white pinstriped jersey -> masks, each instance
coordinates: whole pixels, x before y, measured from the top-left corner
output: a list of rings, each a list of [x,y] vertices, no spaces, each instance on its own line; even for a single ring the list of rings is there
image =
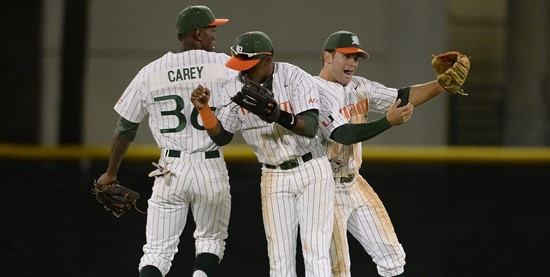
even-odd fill
[[[320,135],[312,139],[294,134],[278,124],[265,122],[255,115],[233,103],[220,110],[218,117],[224,129],[232,133],[241,130],[243,137],[252,148],[257,157],[259,162],[275,165],[311,152],[314,157],[320,157],[325,155]],[[311,75],[296,66],[286,63],[277,62],[274,69],[272,90],[281,110],[296,114],[312,109],[319,109],[318,92]],[[230,97],[240,91],[243,85],[241,78],[237,76],[228,82],[224,89],[222,103],[230,103]]]
[[[344,145],[334,141],[329,138],[333,130],[342,125],[349,123],[363,123],[367,121],[368,112],[371,111],[381,113],[385,113],[389,108],[397,99],[397,89],[393,88],[389,88],[379,83],[357,76],[353,76],[349,84],[344,86],[336,82],[327,81],[315,75],[314,80],[318,87],[321,105],[320,118],[320,130],[323,136],[328,158],[331,160],[337,159],[346,163],[333,175],[336,177],[343,177],[355,172],[360,168],[362,161],[362,143],[357,143],[350,145]]]
[[[190,98],[192,91],[199,85],[209,88],[212,93],[209,104],[212,108],[218,106],[223,85],[227,80],[237,75],[237,71],[224,67],[229,55],[201,50],[190,50],[179,53],[170,52],[141,69],[126,89],[114,108],[126,120],[137,123],[141,122],[145,116],[149,114],[149,126],[159,148],[178,150],[187,153],[201,152],[214,150],[219,148],[210,138],[202,125],[202,121],[197,111],[191,103]]]

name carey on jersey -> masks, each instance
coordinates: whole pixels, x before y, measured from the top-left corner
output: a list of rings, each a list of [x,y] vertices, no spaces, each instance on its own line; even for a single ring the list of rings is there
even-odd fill
[[[202,73],[204,66],[195,66],[191,67],[186,67],[167,71],[167,77],[170,82],[174,82],[179,81],[194,79],[199,79],[202,77]]]
[[[183,67],[171,68],[158,71],[152,72],[147,76],[150,91],[158,90],[163,88],[180,84],[196,82],[222,82],[226,81],[228,69],[222,64],[202,64],[198,65],[188,66]]]

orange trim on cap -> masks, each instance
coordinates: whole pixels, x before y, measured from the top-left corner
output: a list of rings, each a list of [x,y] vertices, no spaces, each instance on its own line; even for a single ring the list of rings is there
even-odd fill
[[[239,58],[235,56],[233,56],[225,63],[226,67],[236,70],[240,71],[244,71],[249,69],[255,66],[260,60],[261,59],[244,60]]]
[[[341,53],[348,54],[363,53],[366,55],[360,55],[363,56],[364,58],[368,58],[369,56],[368,52],[365,51],[359,48],[353,47],[345,47],[341,48],[336,48],[335,50]]]
[[[216,20],[207,26],[218,26],[226,23],[230,20],[228,19],[214,19]]]

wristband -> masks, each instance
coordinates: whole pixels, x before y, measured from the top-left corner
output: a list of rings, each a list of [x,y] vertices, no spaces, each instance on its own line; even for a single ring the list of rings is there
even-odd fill
[[[285,128],[289,130],[292,130],[297,124],[298,119],[296,115],[281,110],[278,119],[275,121]]]
[[[199,109],[199,113],[203,122],[203,127],[204,125],[205,129],[211,129],[215,127],[217,125],[218,121],[218,120],[208,105],[207,106],[200,110]]]
[[[411,87],[409,86],[407,87],[405,87],[398,89],[398,94],[397,99],[401,99],[401,102],[399,106],[397,107],[401,107],[406,105],[409,103],[410,91]]]

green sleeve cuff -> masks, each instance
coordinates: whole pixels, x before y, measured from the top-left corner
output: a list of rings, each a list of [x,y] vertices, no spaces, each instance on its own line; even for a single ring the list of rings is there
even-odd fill
[[[227,131],[222,127],[222,130],[218,135],[211,137],[215,144],[219,146],[223,146],[229,143],[232,139],[234,134]]]
[[[400,107],[407,105],[409,103],[409,99],[410,91],[411,87],[409,86],[407,87],[406,87],[398,89],[398,94],[397,99],[401,99],[401,102],[399,106]]]
[[[135,139],[139,125],[139,123],[134,123],[127,120],[122,117],[119,117],[115,131],[120,137],[127,140],[131,142]]]
[[[318,131],[319,123],[319,114],[318,110],[314,109],[311,109],[298,114],[297,117],[301,118],[305,121],[305,125],[304,130],[302,135],[309,138],[312,138],[316,136]]]
[[[348,145],[364,141],[374,137],[379,134],[388,129],[392,126],[385,117],[383,117],[374,121],[366,123],[354,124],[346,124],[339,127],[334,130],[331,134],[330,138],[339,143],[346,145]]]

